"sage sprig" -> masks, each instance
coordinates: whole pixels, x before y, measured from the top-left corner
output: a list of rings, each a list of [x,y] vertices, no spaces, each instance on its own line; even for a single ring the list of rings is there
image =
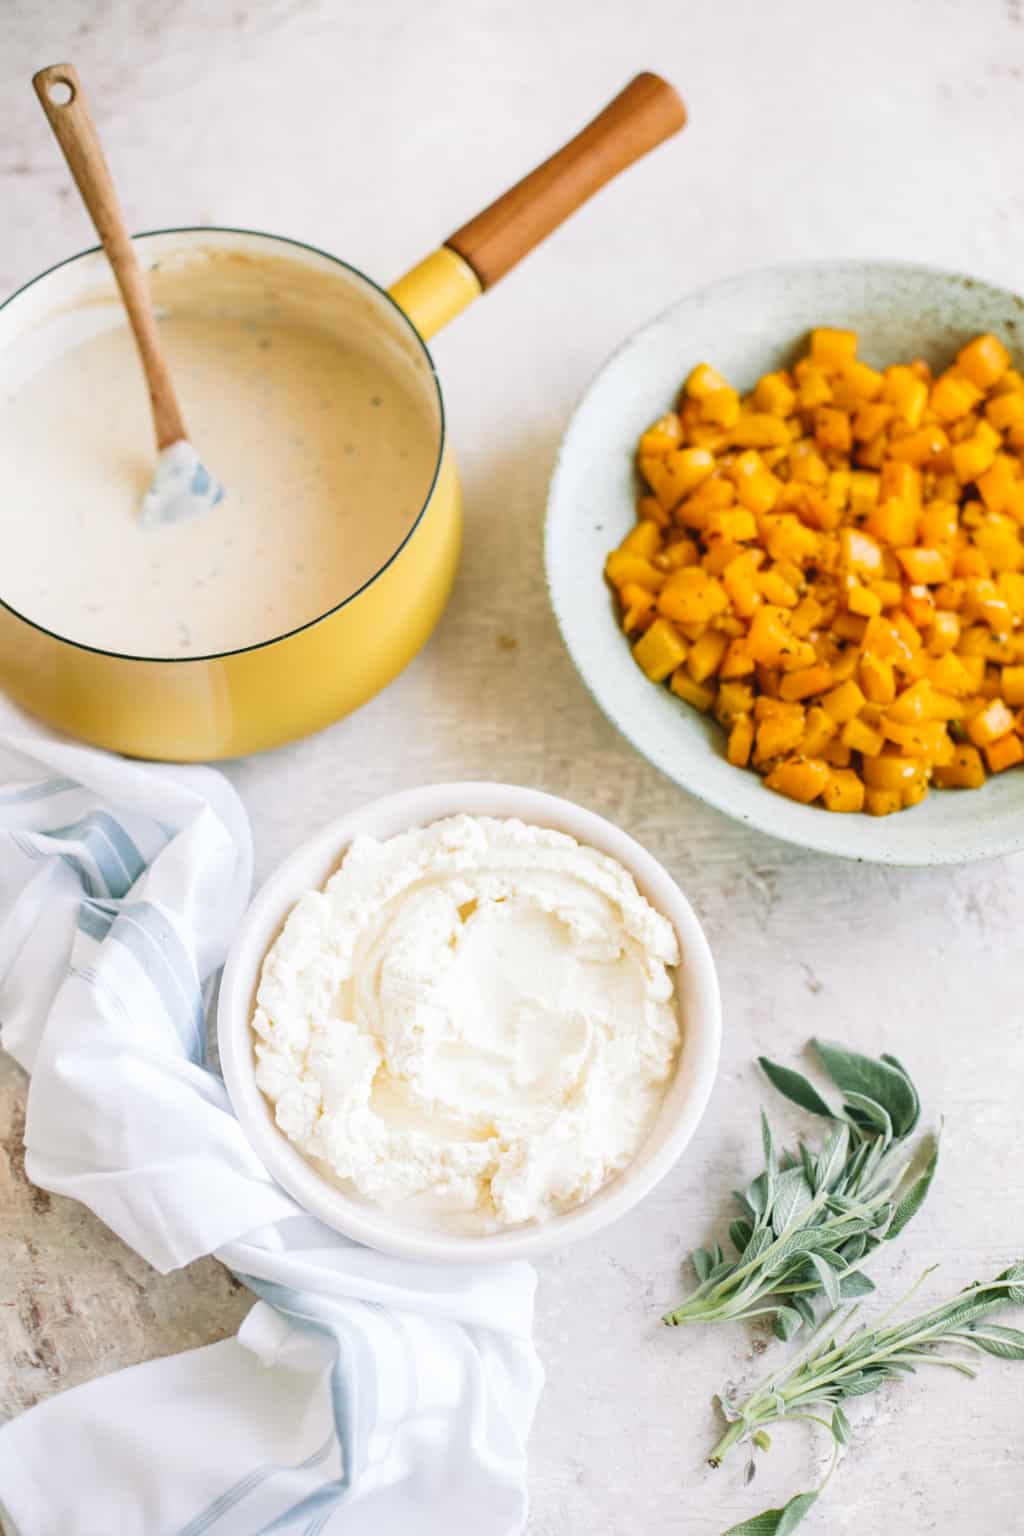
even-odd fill
[[[1008,1304],[1024,1306],[1024,1259],[988,1283],[974,1283],[944,1303],[902,1323],[888,1322],[910,1296],[869,1329],[854,1322],[857,1306],[827,1317],[802,1349],[737,1406],[726,1393],[719,1400],[730,1424],[708,1460],[716,1468],[735,1445],[747,1439],[764,1450],[770,1445],[765,1427],[784,1421],[801,1420],[823,1426],[833,1440],[833,1470],[841,1448],[848,1444],[851,1431],[842,1403],[878,1390],[885,1383],[913,1373],[920,1363],[949,1368],[971,1378],[977,1374],[971,1357],[981,1352],[1006,1360],[1024,1360],[1024,1331],[991,1323],[990,1314]],[[820,1490],[796,1495],[783,1509],[770,1510],[728,1531],[725,1536],[786,1536],[811,1508]]]
[[[834,1109],[802,1074],[760,1057],[760,1066],[778,1091],[810,1113],[829,1120],[833,1127],[816,1153],[801,1139],[795,1152],[776,1153],[771,1127],[762,1110],[761,1121],[765,1167],[743,1193],[733,1192],[742,1215],[731,1223],[729,1234],[736,1258],[727,1257],[719,1243],[690,1255],[698,1286],[683,1303],[663,1317],[670,1326],[768,1315],[779,1338],[787,1339],[816,1322],[812,1300],[824,1295],[830,1310],[875,1288],[858,1266],[881,1242],[897,1237],[925,1201],[938,1157],[938,1137],[927,1134],[912,1157],[906,1146],[920,1119],[919,1096],[905,1068],[890,1054],[876,1060],[817,1039],[812,1044],[825,1071],[844,1098],[840,1109]]]

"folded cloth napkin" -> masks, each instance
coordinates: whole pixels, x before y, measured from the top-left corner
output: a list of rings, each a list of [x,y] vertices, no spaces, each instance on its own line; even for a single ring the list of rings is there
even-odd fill
[[[252,862],[248,819],[231,785],[211,769],[137,764],[27,731],[0,740],[0,1040],[31,1074],[26,1119],[26,1169],[35,1184],[81,1201],[162,1273],[212,1252],[259,1297],[235,1339],[128,1369],[58,1395],[0,1428],[0,1503],[18,1536],[254,1536],[258,1532],[376,1536],[507,1536],[525,1524],[525,1446],[543,1376],[531,1342],[534,1274],[525,1264],[455,1266],[399,1261],[352,1243],[304,1213],[267,1173],[241,1133],[220,1077],[208,1061],[205,1021],[211,986],[248,897]]]

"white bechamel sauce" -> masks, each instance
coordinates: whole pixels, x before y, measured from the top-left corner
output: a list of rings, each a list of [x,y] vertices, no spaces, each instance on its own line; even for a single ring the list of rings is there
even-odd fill
[[[415,349],[398,346],[357,293],[344,293],[345,283],[283,261],[212,255],[151,276],[162,339],[187,423],[201,458],[226,488],[225,500],[202,517],[165,526],[145,527],[139,509],[157,463],[147,396],[133,341],[116,304],[84,305],[75,343],[29,367],[8,366],[0,390],[0,597],[33,622],[84,644],[133,655],[187,657],[238,649],[287,633],[327,612],[373,577],[406,537],[429,491],[437,457],[439,430],[427,364]]]
[[[564,834],[515,821],[457,816],[383,841],[357,837],[324,889],[302,896],[263,962],[254,1017],[258,1084],[273,1104],[277,1124],[302,1152],[367,1201],[397,1208],[412,1224],[476,1234],[547,1218],[589,1199],[636,1155],[657,1116],[678,1052],[680,1025],[673,970],[680,960],[676,933],[618,862]]]

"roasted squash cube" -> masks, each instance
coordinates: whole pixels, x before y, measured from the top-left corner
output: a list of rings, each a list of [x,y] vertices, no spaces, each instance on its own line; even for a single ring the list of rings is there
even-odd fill
[[[662,617],[653,622],[633,648],[634,659],[648,677],[655,682],[661,682],[686,660],[687,645],[673,625]]]
[[[840,813],[856,813],[863,809],[865,794],[865,785],[854,770],[847,769],[832,768],[822,794],[823,803],[828,811]]]
[[[820,797],[828,784],[831,770],[823,760],[804,757],[793,757],[777,764],[765,778],[767,787],[794,800],[807,804]]]
[[[975,338],[960,350],[957,356],[957,368],[980,390],[987,392],[1003,377],[1010,365],[1010,355],[1001,341],[993,334],[984,334]]]

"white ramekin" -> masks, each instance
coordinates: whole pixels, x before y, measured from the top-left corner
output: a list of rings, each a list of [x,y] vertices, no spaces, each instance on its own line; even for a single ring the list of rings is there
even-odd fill
[[[716,972],[708,944],[692,908],[665,869],[635,841],[611,823],[573,803],[538,791],[496,783],[449,783],[412,789],[372,802],[334,822],[296,850],[265,883],[248,910],[229,953],[219,994],[217,1025],[221,1063],[232,1104],[248,1140],[271,1173],[301,1206],[332,1228],[377,1249],[399,1256],[468,1262],[533,1257],[604,1228],[635,1206],[670,1170],[693,1135],[707,1104],[718,1064],[720,1044],[720,999]],[[478,1237],[455,1235],[409,1226],[396,1214],[349,1195],[321,1174],[277,1129],[271,1106],[257,1087],[251,1019],[261,962],[293,905],[305,891],[323,885],[356,834],[385,838],[459,812],[477,816],[511,817],[561,830],[617,859],[633,874],[642,893],[675,925],[683,957],[677,980],[685,1035],[678,1063],[651,1134],[630,1165],[587,1203],[549,1220]]]

